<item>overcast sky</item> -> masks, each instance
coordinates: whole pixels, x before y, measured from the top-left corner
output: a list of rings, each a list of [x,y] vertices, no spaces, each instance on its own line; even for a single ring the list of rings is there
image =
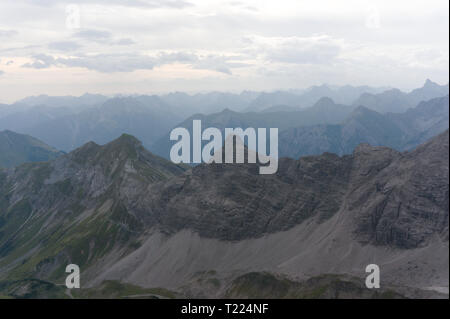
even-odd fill
[[[405,90],[421,86],[427,77],[441,84],[447,83],[449,74],[449,0],[372,1],[358,0],[245,0],[239,1],[197,0],[0,0],[0,102],[10,102],[29,95],[80,95],[86,92],[107,94],[160,93],[175,91],[195,92],[212,90],[227,91],[288,89],[321,84],[342,85],[347,84],[398,87]]]

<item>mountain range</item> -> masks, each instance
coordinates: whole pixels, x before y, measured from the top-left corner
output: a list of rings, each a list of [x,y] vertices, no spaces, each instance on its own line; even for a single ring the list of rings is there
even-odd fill
[[[79,97],[71,96],[51,96],[45,95],[33,96],[22,99],[16,102],[18,105],[37,106],[41,105],[45,105],[51,107],[79,107],[86,106],[99,105],[107,101],[109,98],[105,96],[98,94],[85,94]]]
[[[381,93],[387,89],[383,88],[374,88],[366,86],[361,86],[357,87],[348,85],[340,87],[333,87],[326,85],[319,86],[314,86],[302,91],[295,90],[289,91],[279,91],[268,93],[262,93],[244,110],[247,112],[257,112],[261,111],[265,112],[269,109],[275,107],[289,107],[298,109],[311,107],[318,102],[321,98],[326,97],[335,101],[339,104],[345,104],[350,105],[363,94],[374,94]]]
[[[215,122],[214,118],[220,118],[225,114],[236,113],[231,117],[238,118],[227,122],[258,127],[277,127],[281,130],[309,125],[324,124],[340,124],[349,115],[352,110],[362,105],[372,110],[382,113],[387,111],[400,113],[417,106],[421,101],[448,95],[448,86],[441,86],[428,80],[424,86],[409,93],[397,92],[399,96],[392,101],[388,98],[390,90],[381,94],[382,89],[346,86],[341,87],[317,86],[301,91],[278,91],[269,93],[245,91],[240,94],[214,92],[191,95],[181,92],[157,96],[152,95],[117,96],[112,98],[100,95],[86,94],[79,97],[66,96],[58,97],[51,97],[44,95],[26,98],[14,104],[0,106],[0,130],[10,130],[18,133],[30,135],[57,149],[68,152],[90,141],[102,144],[106,143],[118,137],[123,133],[131,134],[142,140],[144,146],[160,154],[164,154],[160,140],[167,137],[169,132],[176,124],[183,125],[194,117],[204,117],[206,122]],[[218,122],[219,128],[228,123],[223,119]]]
[[[191,95],[179,92],[163,95],[106,96],[87,94],[80,97],[30,97],[11,105],[0,105],[0,138],[0,298],[448,298],[449,238],[449,88],[427,80],[424,86],[408,93],[395,89],[318,86],[303,90],[278,91],[269,93],[246,91],[240,94],[214,92]],[[192,120],[202,120],[202,128],[279,128],[278,172],[272,175],[259,175],[259,164],[201,164],[196,166],[178,165],[166,160],[173,142],[168,138],[172,128],[184,127],[192,131]],[[69,290],[64,287],[65,267],[73,263],[80,266],[82,288]],[[368,290],[365,285],[366,267],[374,263],[381,268],[381,289]]]
[[[223,131],[226,128],[268,128],[275,127],[279,129],[279,156],[295,158],[306,155],[319,155],[326,151],[340,155],[351,154],[357,145],[364,143],[368,143],[375,146],[386,146],[399,150],[411,149],[449,128],[449,95],[425,101],[403,113],[390,113],[382,114],[363,106],[356,107],[336,104],[329,98],[322,98],[314,106],[296,111],[258,112],[240,113],[229,110],[214,114],[207,115],[197,114],[174,126],[185,128],[192,134],[192,126],[193,120],[201,120],[203,128],[214,127]],[[174,142],[170,140],[170,132],[168,132],[157,141],[149,147],[155,153],[165,158],[169,158],[170,150]]]
[[[92,142],[46,163],[31,163],[0,172],[0,294],[16,297],[45,296],[74,297],[135,295],[161,297],[261,297],[264,291],[270,296],[315,298],[336,295],[356,297],[443,297],[439,292],[448,287],[449,130],[413,150],[402,153],[386,147],[375,147],[362,143],[351,154],[340,157],[329,153],[295,159],[281,158],[276,175],[259,175],[256,164],[204,164],[191,168],[174,164],[148,152],[137,139],[127,134],[101,147]],[[60,285],[65,277],[64,268],[69,263],[79,264],[84,288],[68,296]],[[363,288],[365,265],[377,263],[382,269],[383,290],[370,292]]]
[[[438,97],[442,97],[449,94],[449,85],[440,85],[431,81],[432,80],[427,79],[423,87],[413,90],[408,93],[403,92],[397,89],[391,89],[378,94],[364,93],[352,104],[356,106],[363,106],[381,113],[386,113],[390,112],[395,113],[400,113],[404,112],[410,108],[417,106],[420,102],[429,100]]]
[[[322,98],[312,107],[291,112],[256,112],[242,113],[236,112],[226,109],[222,112],[208,115],[198,114],[193,116],[174,126],[188,129],[192,136],[192,124],[194,120],[200,120],[204,129],[211,127],[215,127],[222,131],[226,128],[269,128],[273,127],[277,128],[281,131],[303,125],[308,125],[330,123],[339,123],[351,113],[353,106],[337,105],[329,98]],[[165,158],[169,158],[170,150],[174,142],[170,140],[170,130],[166,134],[159,138],[150,148],[153,152]]]
[[[339,155],[350,154],[360,143],[368,143],[374,146],[387,146],[399,150],[407,150],[413,148],[449,128],[449,95],[445,97],[436,98],[429,101],[421,102],[417,107],[409,109],[406,113],[390,113],[382,114],[362,106],[355,109],[344,121],[336,125],[326,124],[293,128],[282,131],[279,137],[279,151],[281,155],[294,158],[307,155],[317,155],[327,151]]]
[[[118,137],[125,132],[136,135],[146,142],[146,146],[150,145],[168,129],[181,119],[177,114],[171,112],[162,105],[158,104],[158,100],[147,100],[150,104],[144,104],[138,98],[111,98],[99,106],[95,106],[76,112],[72,109],[64,108],[53,108],[42,106],[36,106],[23,112],[11,114],[0,119],[0,127],[31,135],[42,140],[56,148],[65,151],[70,151],[90,141],[104,144]]]

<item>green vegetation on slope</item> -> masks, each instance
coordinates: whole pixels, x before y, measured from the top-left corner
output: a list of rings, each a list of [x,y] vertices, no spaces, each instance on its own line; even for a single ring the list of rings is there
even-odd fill
[[[277,276],[269,273],[248,273],[234,280],[231,285],[226,294],[226,298],[251,298],[302,299],[352,299],[356,298],[373,299],[402,299],[406,297],[394,291],[389,289],[370,290],[365,287],[363,279],[337,275],[325,275],[314,277],[302,282],[296,282],[281,276]]]

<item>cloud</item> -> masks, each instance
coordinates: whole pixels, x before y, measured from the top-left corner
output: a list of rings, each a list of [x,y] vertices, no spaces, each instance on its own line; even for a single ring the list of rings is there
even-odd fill
[[[73,35],[74,37],[87,40],[90,41],[99,42],[103,42],[110,41],[112,37],[111,33],[107,31],[90,29],[86,29],[77,32]]]
[[[158,59],[158,63],[161,65],[165,64],[169,64],[177,62],[191,65],[195,69],[211,70],[217,72],[231,75],[232,73],[231,68],[237,68],[247,66],[246,64],[235,62],[230,61],[237,57],[229,57],[221,55],[216,55],[212,54],[206,55],[198,55],[190,53],[178,52],[175,53],[163,53],[159,54]]]
[[[164,52],[160,52],[157,56],[161,64],[169,64],[177,62],[186,63],[193,63],[197,62],[199,58],[196,54],[183,52],[169,52],[171,53]]]
[[[239,68],[248,66],[248,64],[239,62],[232,61],[240,58],[235,56],[231,57],[225,56],[207,55],[198,60],[198,61],[192,65],[196,69],[202,69],[213,70],[225,74],[232,75],[232,68]]]
[[[49,55],[44,54],[32,55],[33,62],[21,66],[27,68],[42,69],[49,68],[53,66],[64,67],[79,67],[104,73],[125,72],[132,72],[138,70],[151,70],[156,67],[176,63],[186,64],[191,66],[195,69],[201,69],[214,71],[227,74],[232,74],[231,68],[237,68],[246,66],[246,64],[232,61],[235,57],[218,56],[210,54],[205,56],[182,52],[161,52],[153,56],[132,53],[128,54],[109,54],[81,55],[72,57],[60,58],[55,58]]]
[[[29,68],[40,69],[45,69],[51,67],[51,66],[56,65],[56,60],[51,56],[44,54],[37,54],[32,56],[33,60],[34,60],[33,63],[28,63],[23,65],[23,67]]]
[[[0,29],[0,38],[2,37],[7,38],[12,37],[18,34],[18,32],[14,30],[6,30]]]
[[[436,0],[413,1],[406,6],[400,1],[376,1],[380,16],[380,24],[373,18],[371,2],[351,0],[351,5],[343,6],[336,1],[328,0],[312,2],[290,0],[282,1],[238,0],[186,0],[182,1],[120,0],[1,0],[0,5],[0,68],[7,73],[2,79],[4,97],[8,99],[41,91],[56,94],[68,94],[90,90],[110,92],[124,90],[146,91],[148,86],[139,83],[149,82],[161,91],[174,90],[206,90],[210,89],[237,90],[243,89],[266,90],[308,86],[327,82],[331,84],[386,85],[409,89],[422,84],[422,79],[428,77],[440,83],[448,82],[448,1]],[[69,4],[79,5],[80,30],[71,28],[72,11],[66,9]],[[166,68],[160,72],[140,72],[136,74],[122,74],[136,70],[156,68],[171,63],[183,66]],[[39,71],[46,68],[56,69],[51,77],[39,82]],[[70,44],[53,44],[57,42],[75,42],[83,47],[71,51]],[[85,76],[83,82],[70,74]],[[14,67],[4,64],[9,60],[14,60]],[[186,69],[211,71],[187,72]],[[258,9],[257,13],[250,11],[252,6]],[[22,64],[31,69],[19,69]],[[365,28],[380,25],[379,29]],[[191,1],[195,7],[187,7]],[[48,57],[37,55],[44,52]],[[70,67],[77,64],[80,68]]]
[[[131,7],[154,8],[152,9],[161,8],[168,8],[181,9],[187,7],[193,6],[193,4],[187,1],[183,0],[79,0],[75,2],[78,4],[88,4],[109,5],[113,5]],[[38,0],[40,1],[32,0],[14,0],[14,2],[19,2],[42,6],[52,6],[62,4],[73,4],[76,3],[72,0]]]
[[[129,38],[122,38],[115,42],[116,45],[132,45],[136,43],[136,42]]]
[[[102,30],[89,29],[85,29],[77,32],[73,34],[73,37],[91,42],[103,44],[116,45],[122,45],[126,46],[135,44],[134,40],[130,38],[123,38],[116,40],[111,32]]]
[[[258,12],[259,10],[256,6],[250,5],[247,4],[247,3],[240,1],[232,1],[228,3],[231,7],[235,7],[246,10],[254,12]]]
[[[427,49],[422,49],[415,53],[415,57],[419,60],[421,61],[432,62],[442,58],[443,57],[447,55],[445,54],[439,50]]]
[[[53,42],[48,45],[49,50],[50,49],[64,52],[69,51],[73,51],[78,49],[82,47],[82,46],[75,42],[71,41],[60,41],[58,42]]]
[[[23,67],[28,68],[40,69],[49,68],[53,66],[72,67],[79,67],[104,73],[125,72],[132,72],[138,70],[150,70],[157,66],[167,64],[173,63],[181,59],[181,60],[186,61],[186,57],[169,54],[162,54],[156,57],[137,54],[107,54],[85,55],[63,58],[55,58],[51,56],[42,54],[32,56],[33,62],[31,63],[24,64]]]
[[[266,61],[271,62],[277,62],[289,64],[327,64],[333,61],[339,56],[342,51],[342,44],[340,40],[332,38],[326,35],[319,35],[308,37],[263,37],[245,38],[250,45],[255,54],[261,53]]]
[[[132,72],[136,70],[151,70],[158,64],[153,57],[135,54],[126,55],[114,54],[100,54],[98,55],[94,55],[70,58],[61,58],[57,59],[57,63],[69,67],[80,67],[105,73],[120,72]]]
[[[13,54],[11,55],[27,56],[32,54],[36,52],[36,50],[41,48],[41,46],[39,45],[27,45],[29,46],[17,47],[13,47],[2,49],[0,49],[0,53],[9,54],[7,55]]]

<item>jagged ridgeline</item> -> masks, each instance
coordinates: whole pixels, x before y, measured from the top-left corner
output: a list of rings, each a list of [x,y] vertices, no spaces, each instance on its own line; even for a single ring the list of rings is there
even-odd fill
[[[51,162],[23,164],[12,171],[0,171],[0,268],[3,279],[19,279],[30,276],[43,277],[50,279],[61,278],[64,272],[63,266],[69,262],[77,263],[83,268],[95,263],[98,259],[112,251],[119,251],[117,258],[138,246],[137,238],[145,228],[145,220],[138,218],[133,210],[140,195],[145,194],[149,185],[183,173],[187,167],[173,164],[154,155],[144,149],[139,141],[128,135],[124,135],[118,139],[104,146],[89,143],[78,149]]]
[[[11,170],[0,171],[0,281],[8,295],[18,282],[45,290],[45,284],[60,284],[64,282],[66,264],[73,263],[79,265],[82,272],[82,285],[94,296],[104,296],[97,289],[117,298],[117,291],[148,293],[147,289],[164,288],[183,296],[197,296],[195,276],[200,272],[214,270],[218,286],[208,285],[212,296],[244,296],[246,282],[253,276],[237,278],[249,271],[266,271],[292,276],[308,273],[312,277],[327,273],[349,273],[358,277],[375,255],[383,268],[384,281],[401,286],[415,285],[414,289],[440,285],[448,279],[448,174],[449,130],[410,152],[403,153],[384,147],[358,146],[352,154],[341,157],[328,153],[318,156],[303,157],[298,160],[280,158],[277,174],[259,176],[257,164],[202,164],[193,168],[174,164],[146,151],[135,137],[125,135],[103,147],[91,142],[50,162],[25,164]],[[402,272],[406,267],[413,267],[411,271]]]

